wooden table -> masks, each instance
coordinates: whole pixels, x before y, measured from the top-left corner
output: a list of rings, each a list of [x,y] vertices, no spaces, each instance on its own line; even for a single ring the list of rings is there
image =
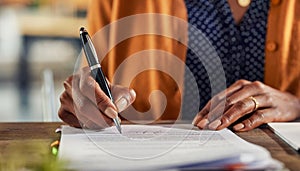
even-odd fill
[[[63,123],[0,123],[0,154],[5,156],[6,151],[5,150],[8,145],[12,143],[27,141],[41,141],[45,142],[49,144],[54,141],[59,139],[60,135],[55,133],[55,129]],[[272,157],[284,163],[288,169],[297,171],[300,170],[300,155],[279,138],[272,132],[267,128],[258,128],[248,132],[237,133],[237,135],[246,140],[253,143],[264,147],[270,151]]]
[[[300,155],[287,144],[283,141],[269,129],[266,127],[262,127],[264,128],[258,128],[251,131],[237,133],[237,135],[249,142],[265,147],[271,153],[272,157],[284,163],[288,169],[298,171],[300,170]]]

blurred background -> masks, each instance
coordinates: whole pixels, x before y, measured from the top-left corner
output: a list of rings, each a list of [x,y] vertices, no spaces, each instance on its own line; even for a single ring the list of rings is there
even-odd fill
[[[75,62],[78,56],[80,49],[79,31],[80,26],[86,26],[86,9],[88,2],[87,0],[0,0],[0,122],[23,122],[58,121],[57,112],[59,105],[59,97],[63,90],[63,82],[65,78],[73,73]]]

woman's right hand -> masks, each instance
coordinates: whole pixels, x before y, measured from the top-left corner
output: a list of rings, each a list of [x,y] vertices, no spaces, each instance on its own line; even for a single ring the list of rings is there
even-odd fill
[[[59,117],[66,123],[74,127],[85,127],[91,129],[100,129],[114,125],[112,119],[117,117],[119,112],[121,112],[134,102],[136,95],[135,90],[124,87],[115,85],[110,85],[111,90],[114,101],[114,104],[109,98],[101,89],[98,84],[90,75],[90,69],[86,67],[81,69],[78,74],[73,75],[67,78],[64,82],[64,86],[65,90],[60,97],[61,106],[58,112]]]

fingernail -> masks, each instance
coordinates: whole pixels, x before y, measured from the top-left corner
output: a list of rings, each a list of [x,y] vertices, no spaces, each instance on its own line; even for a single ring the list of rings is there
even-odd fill
[[[129,92],[132,98],[136,97],[136,93],[132,88]]]
[[[196,116],[192,122],[192,125],[195,125],[196,120]]]
[[[113,108],[109,107],[103,112],[107,115],[107,116],[111,118],[115,118],[118,117],[118,114]]]
[[[121,120],[120,117],[117,117],[117,119],[119,123],[120,124],[121,124]]]
[[[128,104],[126,99],[124,98],[122,98],[116,102],[116,106],[117,106],[119,112],[123,111],[124,109],[125,111],[125,107],[126,108]]]
[[[240,123],[238,124],[233,127],[235,131],[236,130],[237,131],[242,129],[246,126],[242,123]]]
[[[208,119],[204,119],[200,121],[197,125],[198,127],[203,128],[208,124]]]
[[[196,123],[196,119],[197,121],[199,117],[197,116],[199,115],[196,115],[192,122],[192,126],[193,125],[197,126],[195,125]]]
[[[208,128],[212,130],[216,130],[221,124],[221,121],[220,120],[217,120],[213,121],[213,122],[209,124]]]

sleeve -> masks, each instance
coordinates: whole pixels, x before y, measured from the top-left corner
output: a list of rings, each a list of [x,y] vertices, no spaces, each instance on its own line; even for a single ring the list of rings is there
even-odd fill
[[[111,16],[113,0],[90,0],[90,2],[88,8],[87,18],[88,24],[88,29],[91,35],[93,35],[99,30],[103,27],[111,22],[110,20]]]

